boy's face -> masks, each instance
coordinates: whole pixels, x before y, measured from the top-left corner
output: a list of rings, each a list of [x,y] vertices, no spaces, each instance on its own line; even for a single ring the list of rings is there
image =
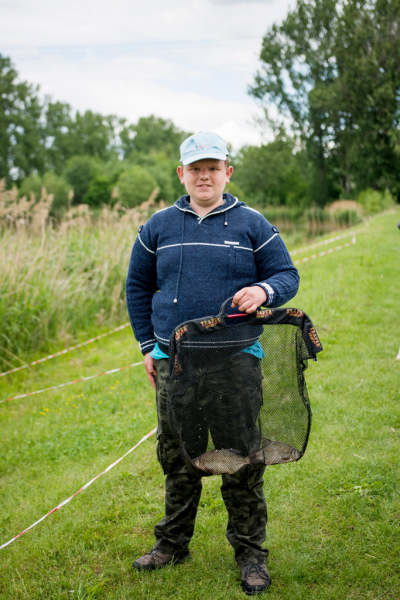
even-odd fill
[[[177,171],[178,175],[182,184],[184,184],[189,195],[199,206],[206,208],[222,202],[222,194],[233,173],[233,167],[226,168],[226,164],[224,160],[207,159],[203,159],[184,166],[178,166]]]

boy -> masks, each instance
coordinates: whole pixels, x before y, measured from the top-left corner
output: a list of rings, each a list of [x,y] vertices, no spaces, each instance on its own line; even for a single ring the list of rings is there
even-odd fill
[[[239,311],[251,313],[263,304],[272,307],[281,306],[296,295],[299,284],[299,276],[276,227],[272,227],[262,215],[223,191],[232,174],[226,143],[215,133],[199,132],[185,140],[181,146],[181,164],[176,171],[187,192],[173,206],[156,213],[139,231],[133,248],[126,286],[127,307],[135,336],[145,357],[147,376],[156,393],[158,421],[157,440],[157,456],[166,476],[165,516],[155,528],[156,543],[151,552],[136,560],[133,567],[140,570],[153,569],[182,562],[190,558],[189,543],[194,531],[195,520],[202,487],[201,479],[189,471],[181,455],[179,445],[172,435],[166,415],[166,403],[169,382],[168,367],[168,346],[170,334],[181,322],[218,313],[222,302],[233,295],[232,307],[238,306]],[[265,466],[246,467],[234,475],[223,475],[221,490],[229,517],[226,535],[235,551],[235,557],[242,573],[242,587],[247,594],[260,593],[270,586],[271,580],[266,567],[268,552],[262,545],[265,539],[267,512],[263,491],[263,475]],[[262,358],[257,343],[243,351]]]

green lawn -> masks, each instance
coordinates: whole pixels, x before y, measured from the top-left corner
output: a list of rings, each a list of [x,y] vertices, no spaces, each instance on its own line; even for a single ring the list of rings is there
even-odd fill
[[[395,360],[400,344],[400,237],[398,212],[372,220],[366,232],[358,235],[356,245],[299,266],[302,281],[299,295],[289,304],[307,311],[317,328],[325,350],[306,372],[313,413],[313,425],[307,453],[299,463],[266,468],[265,489],[269,510],[267,545],[270,550],[269,566],[273,582],[268,595],[273,600],[345,600],[349,599],[396,600],[400,598],[400,505],[399,494],[400,454],[400,361]],[[157,572],[141,574],[130,569],[133,559],[152,547],[152,528],[163,514],[163,476],[157,462],[153,437],[73,501],[0,552],[0,597],[9,600],[109,598],[116,599],[221,599],[244,598],[232,550],[224,536],[227,516],[219,491],[219,477],[204,478],[204,489],[192,548],[192,562]],[[141,367],[135,368],[77,385],[0,405],[0,544],[7,541],[74,492],[130,448],[157,423],[152,391]],[[0,399],[142,360],[131,333],[125,330],[85,348],[0,380]]]

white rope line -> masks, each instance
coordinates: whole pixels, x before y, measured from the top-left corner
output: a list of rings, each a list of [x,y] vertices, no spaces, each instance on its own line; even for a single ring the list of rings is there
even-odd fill
[[[109,471],[121,461],[129,454],[133,451],[142,443],[156,433],[156,428],[147,434],[133,447],[120,458],[110,465],[102,472],[87,483],[71,496],[62,502],[57,506],[34,523],[25,529],[20,533],[7,542],[0,546],[0,550],[6,547],[25,533],[37,525],[45,519],[50,515],[58,510],[64,506],[68,503],[77,495],[81,492],[86,489],[100,477]]]
[[[144,361],[132,364],[122,367],[103,372],[99,374],[93,375],[83,378],[65,383],[28,393],[23,394],[0,401],[0,404],[6,402],[13,401],[11,400],[19,399],[45,392],[53,390],[62,388],[73,384],[82,382],[90,380],[100,376],[112,374],[123,370],[129,368],[137,366],[144,364]]]
[[[23,365],[2,373],[0,373],[0,377],[19,371],[26,368],[46,361],[69,352],[103,338],[127,327],[131,324],[130,323],[126,323],[110,331],[95,337],[71,347],[37,360],[27,364]]]
[[[290,252],[290,255],[293,256],[316,248],[325,245],[327,245],[336,241],[355,235],[355,231],[351,231],[342,235],[330,238],[319,242],[304,248],[299,248]]]
[[[347,243],[336,247],[304,258],[296,261],[292,264],[297,265],[315,259],[319,257],[327,255],[353,245],[356,243],[356,238],[355,233],[352,242]]]

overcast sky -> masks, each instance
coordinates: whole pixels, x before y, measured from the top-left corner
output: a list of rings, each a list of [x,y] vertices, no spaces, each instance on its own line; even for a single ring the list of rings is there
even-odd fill
[[[252,121],[258,110],[255,101],[245,93],[257,69],[262,37],[271,24],[282,20],[296,0],[162,0],[40,0],[0,0],[0,53],[11,57],[22,79],[39,84],[43,93],[50,94],[53,99],[69,102],[74,109],[99,111],[104,114],[116,114],[134,122],[140,117],[152,114],[171,119],[180,127],[188,131],[215,130],[236,148],[245,143],[259,143],[261,138]]]

